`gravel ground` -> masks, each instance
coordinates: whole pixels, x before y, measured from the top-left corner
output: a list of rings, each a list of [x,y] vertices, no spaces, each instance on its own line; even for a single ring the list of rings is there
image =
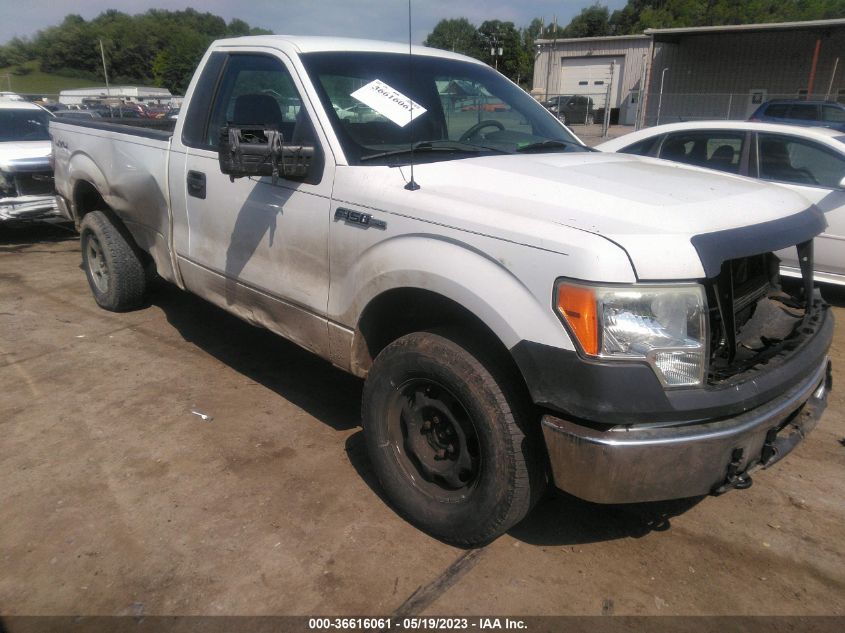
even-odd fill
[[[0,582],[0,614],[148,615],[153,614],[476,614],[689,615],[708,614],[845,615],[845,404],[839,378],[845,365],[845,292],[825,289],[839,322],[833,348],[834,390],[822,422],[807,441],[773,469],[756,474],[751,490],[684,502],[625,506],[595,506],[561,494],[545,499],[527,520],[487,547],[468,553],[434,540],[402,521],[385,502],[366,459],[359,422],[361,383],[285,341],[243,323],[203,301],[165,285],[156,290],[146,308],[122,315],[96,308],[81,270],[77,237],[59,229],[41,226],[0,233]]]

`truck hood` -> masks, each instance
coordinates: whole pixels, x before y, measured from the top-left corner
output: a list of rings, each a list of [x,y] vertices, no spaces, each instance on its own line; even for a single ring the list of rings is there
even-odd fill
[[[415,165],[414,177],[422,189],[412,195],[441,199],[426,201],[425,208],[475,208],[475,217],[462,217],[469,230],[479,230],[478,223],[488,226],[484,233],[536,246],[539,239],[543,248],[554,248],[554,226],[574,228],[602,236],[625,249],[639,279],[690,279],[717,274],[721,261],[782,248],[811,238],[826,227],[823,215],[803,197],[787,189],[748,179],[658,160],[621,154],[587,153],[550,153],[546,154],[499,155]],[[407,180],[410,171],[405,166],[400,171]]]
[[[0,171],[31,171],[40,170],[49,166],[48,160],[51,153],[51,141],[13,141],[0,143]]]

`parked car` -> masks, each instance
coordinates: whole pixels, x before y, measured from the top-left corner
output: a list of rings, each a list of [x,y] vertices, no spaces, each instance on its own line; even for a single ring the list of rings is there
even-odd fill
[[[54,112],[54,115],[61,118],[70,118],[93,119],[103,118],[99,112],[92,110],[75,110],[67,109]]]
[[[370,122],[386,120],[386,118],[365,104],[359,103],[346,108],[335,110],[339,119],[361,123],[364,122]]]
[[[834,101],[782,100],[771,100],[762,104],[752,115],[749,120],[776,123],[784,123],[794,125],[828,127],[845,133],[845,105]]]
[[[40,219],[57,215],[54,193],[53,172],[50,162],[51,146],[48,128],[48,123],[52,116],[47,110],[28,102],[16,100],[0,100],[0,220],[23,220]]]
[[[706,122],[676,123],[649,128],[608,141],[597,146],[600,151],[619,152],[661,158],[781,184],[799,193],[819,207],[825,215],[829,227],[815,239],[815,277],[817,281],[845,285],[845,135],[831,129],[736,121],[712,121]],[[779,251],[782,274],[800,278],[800,267],[794,251]]]
[[[140,104],[128,103],[108,103],[99,102],[85,104],[83,108],[77,112],[92,112],[103,118],[116,119],[131,119],[148,118],[145,109]]]
[[[487,97],[472,97],[465,100],[471,102],[459,108],[464,112],[475,112],[479,111],[484,112],[504,112],[509,110],[508,105],[495,98]]]
[[[558,117],[565,124],[594,124],[595,116],[594,103],[592,98],[584,95],[557,95],[543,102],[543,106]]]
[[[789,246],[810,259],[812,239],[825,227],[823,214],[797,194],[780,187],[659,161],[592,151],[528,94],[484,63],[454,53],[420,47],[412,49],[412,78],[407,45],[320,37],[258,36],[216,41],[202,60],[172,134],[123,124],[61,119],[51,122],[59,205],[80,229],[83,267],[95,302],[108,311],[142,307],[150,271],[257,325],[268,328],[363,379],[362,427],[370,460],[388,500],[413,523],[441,539],[467,547],[487,543],[524,518],[549,482],[593,502],[618,503],[689,497],[750,486],[752,470],[779,461],[814,427],[824,408],[831,374],[828,352],[835,325],[808,272],[800,289],[780,287],[773,250]],[[444,77],[480,86],[520,116],[488,115],[466,128],[468,116],[446,116],[436,84]],[[383,116],[379,121],[340,120],[331,104],[349,101],[353,85],[355,97]],[[258,73],[280,96],[254,92]],[[295,118],[279,98],[299,100]]]
[[[66,111],[69,108],[64,104],[52,101],[46,101],[43,100],[34,102],[39,106],[49,111],[54,114],[58,112]]]

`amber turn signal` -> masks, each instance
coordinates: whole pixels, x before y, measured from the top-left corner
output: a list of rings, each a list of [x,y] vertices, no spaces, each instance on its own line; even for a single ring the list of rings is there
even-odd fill
[[[598,327],[596,297],[592,288],[561,283],[558,287],[557,306],[560,313],[578,340],[584,352],[590,355],[598,355]]]

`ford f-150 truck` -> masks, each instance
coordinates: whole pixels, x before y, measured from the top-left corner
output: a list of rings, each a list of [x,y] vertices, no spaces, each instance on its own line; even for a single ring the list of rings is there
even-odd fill
[[[391,504],[414,524],[448,542],[472,547],[495,538],[525,517],[548,483],[595,503],[620,503],[691,497],[749,486],[752,471],[780,460],[814,427],[824,408],[832,374],[828,358],[834,320],[812,283],[812,239],[826,227],[823,215],[794,191],[647,158],[593,152],[529,95],[483,63],[452,53],[378,42],[304,37],[260,36],[217,41],[202,58],[173,131],[90,121],[51,121],[58,206],[80,229],[83,267],[97,304],[114,312],[137,308],[153,274],[289,339],[364,380],[362,421],[370,459]],[[795,248],[805,277],[794,287],[780,287],[775,249]],[[502,103],[493,113],[480,105]]]

